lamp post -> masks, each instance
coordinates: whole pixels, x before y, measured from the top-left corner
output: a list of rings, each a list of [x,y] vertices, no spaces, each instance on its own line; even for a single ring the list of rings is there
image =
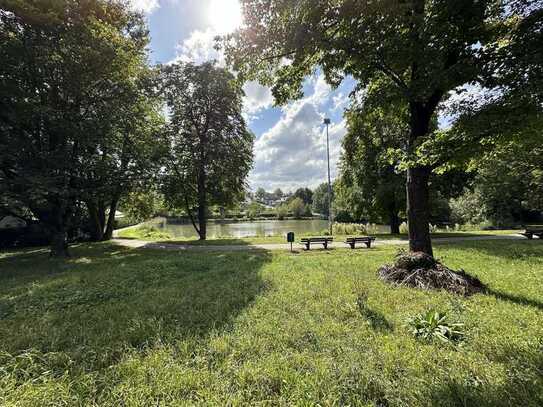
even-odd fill
[[[324,118],[324,123],[326,126],[326,135],[327,155],[327,159],[328,181],[328,214],[329,232],[331,236],[333,232],[332,221],[333,223],[332,214],[332,193],[330,173],[330,165],[329,142],[329,136],[328,127],[331,122],[329,118]]]

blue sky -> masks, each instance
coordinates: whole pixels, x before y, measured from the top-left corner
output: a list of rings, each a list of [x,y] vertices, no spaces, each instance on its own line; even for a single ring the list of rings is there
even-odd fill
[[[312,76],[307,78],[304,87],[304,97],[285,106],[274,106],[270,90],[256,83],[246,83],[244,89],[246,93],[244,113],[250,128],[256,136],[254,168],[249,177],[249,183],[252,189],[263,187],[268,190],[280,188],[286,191],[306,186],[313,188],[326,180],[326,149],[324,128],[321,121],[328,116],[332,122],[330,129],[331,170],[332,178],[336,177],[341,148],[341,141],[346,132],[343,113],[349,102],[348,97],[356,82],[348,77],[337,89],[332,90],[325,82],[322,73],[318,71]],[[150,52],[150,63],[168,63],[174,61],[188,61],[199,63],[213,59],[224,64],[223,56],[213,49],[215,35],[230,33],[243,22],[238,0],[129,0],[134,8],[144,12],[147,19],[151,37]],[[465,97],[479,98],[482,91],[466,84],[465,93],[453,95],[449,103],[457,103]],[[454,119],[443,109],[439,119],[440,127],[448,127]]]
[[[330,133],[332,174],[335,178],[341,147],[341,140],[345,133],[345,124],[343,120],[343,112],[348,103],[348,96],[354,85],[353,79],[347,79],[338,89],[332,90],[325,82],[321,73],[317,72],[312,77],[308,77],[304,86],[304,97],[285,106],[275,107],[269,90],[256,83],[245,84],[246,99],[244,113],[250,128],[256,136],[254,168],[249,177],[249,182],[252,189],[263,187],[269,190],[280,188],[286,191],[295,189],[302,186],[315,187],[326,180],[326,154],[325,135],[322,120],[326,116],[331,118]],[[213,36],[233,30],[240,22],[241,16],[238,0],[131,0],[133,7],[145,12],[151,36],[150,63],[166,63],[176,60],[200,63],[206,60],[217,59],[220,64],[222,57],[213,48]]]

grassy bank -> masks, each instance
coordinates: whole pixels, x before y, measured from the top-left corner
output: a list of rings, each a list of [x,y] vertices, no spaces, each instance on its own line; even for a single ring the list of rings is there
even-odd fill
[[[454,269],[461,267],[489,285],[491,293],[464,299],[442,292],[427,292],[386,286],[375,275],[376,268],[393,257],[395,247],[382,247],[357,251],[339,250],[291,254],[279,252],[193,253],[126,249],[106,244],[82,245],[73,249],[74,258],[66,262],[48,259],[46,250],[31,250],[0,254],[0,406],[70,405],[256,405],[418,405],[539,406],[543,401],[543,245],[539,241],[483,241],[436,245],[437,256]],[[422,342],[412,337],[404,325],[407,317],[430,309],[447,312],[452,320],[465,323],[466,340],[458,346]],[[356,301],[360,293],[368,293],[367,308],[361,313]]]
[[[155,226],[149,225],[144,225],[136,227],[130,228],[120,231],[117,236],[122,238],[135,239],[149,241],[160,241],[193,245],[229,245],[286,243],[286,236],[257,236],[241,238],[226,237],[216,238],[212,238],[205,241],[201,241],[194,237],[188,238],[182,238],[173,236]],[[437,232],[432,234],[432,238],[447,238],[496,235],[513,234],[518,233],[518,230],[496,230],[490,231],[486,230],[465,232],[461,231],[453,232]],[[408,235],[402,234],[395,235],[378,233],[379,234],[371,234],[381,240],[401,239],[406,240]],[[337,241],[344,241],[348,235],[340,234],[335,234],[333,238]],[[301,237],[316,236],[320,235],[313,233],[296,234],[297,242]]]

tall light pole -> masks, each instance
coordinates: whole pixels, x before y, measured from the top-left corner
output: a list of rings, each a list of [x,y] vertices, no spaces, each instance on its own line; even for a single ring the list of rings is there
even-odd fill
[[[328,182],[328,216],[329,232],[331,236],[333,234],[333,230],[332,222],[333,224],[332,213],[332,192],[330,172],[330,165],[329,142],[329,136],[328,127],[331,122],[329,118],[324,118],[324,123],[326,126],[326,134],[327,156]]]

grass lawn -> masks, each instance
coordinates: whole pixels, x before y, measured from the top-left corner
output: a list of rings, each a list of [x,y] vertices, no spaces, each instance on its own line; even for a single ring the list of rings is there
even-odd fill
[[[542,406],[543,398],[543,242],[535,241],[475,241],[436,245],[436,255],[452,268],[463,268],[489,285],[491,293],[462,298],[443,292],[429,292],[387,286],[376,278],[376,267],[392,259],[396,248],[384,246],[369,250],[347,250],[315,251],[296,254],[262,251],[219,253],[179,252],[123,248],[107,244],[81,245],[73,249],[73,258],[66,262],[48,259],[45,249],[0,253],[0,406],[91,405],[120,406],[199,405],[444,406]],[[464,322],[467,338],[458,346],[422,342],[409,335],[403,321],[410,316],[431,309],[447,312],[453,321]],[[368,309],[362,314],[356,304],[358,294],[368,292]]]

